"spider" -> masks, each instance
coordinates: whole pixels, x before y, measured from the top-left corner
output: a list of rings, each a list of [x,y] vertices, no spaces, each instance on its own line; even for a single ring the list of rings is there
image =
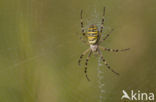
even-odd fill
[[[89,82],[91,80],[88,78],[87,71],[87,67],[89,59],[92,53],[96,53],[101,57],[99,58],[103,61],[107,68],[117,75],[121,75],[120,74],[111,68],[104,58],[101,52],[101,50],[103,51],[116,52],[120,52],[129,50],[131,48],[121,49],[114,49],[106,48],[99,45],[108,38],[111,33],[112,33],[113,29],[107,34],[106,35],[104,38],[101,38],[101,35],[103,31],[104,25],[103,27],[104,23],[105,9],[105,8],[104,6],[103,12],[102,23],[101,21],[100,31],[98,28],[95,24],[90,25],[88,28],[87,34],[85,31],[84,26],[84,25],[82,17],[83,10],[82,9],[80,14],[81,22],[81,32],[83,36],[83,37],[88,39],[87,44],[91,47],[89,48],[82,53],[78,61],[79,66],[80,64],[82,59],[84,55],[86,55],[89,51],[89,53],[86,59],[85,64],[85,68],[84,72],[86,77]],[[81,36],[80,38],[84,43],[84,38],[83,40]]]

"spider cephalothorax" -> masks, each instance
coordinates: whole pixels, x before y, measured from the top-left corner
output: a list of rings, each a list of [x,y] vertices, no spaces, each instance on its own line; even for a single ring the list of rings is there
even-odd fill
[[[106,48],[98,45],[102,44],[100,43],[107,39],[110,34],[112,33],[113,29],[112,29],[110,33],[109,33],[102,39],[100,39],[102,32],[104,23],[105,7],[104,8],[103,14],[100,30],[98,30],[98,27],[94,24],[90,25],[88,28],[88,32],[86,33],[84,29],[82,17],[82,9],[81,12],[81,31],[84,37],[88,39],[88,43],[90,47],[91,48],[89,48],[81,54],[79,61],[78,60],[79,66],[81,61],[81,60],[83,56],[89,52],[89,53],[86,59],[85,66],[85,72],[84,70],[87,79],[89,82],[89,79],[87,73],[87,69],[88,61],[92,53],[98,53],[98,54],[108,69],[109,69],[114,73],[117,75],[119,75],[119,73],[118,73],[112,69],[110,67],[107,63],[103,56],[101,52],[101,50],[107,51],[118,52],[125,51],[129,50],[129,48],[125,49],[120,49],[122,50],[116,49],[114,49]]]

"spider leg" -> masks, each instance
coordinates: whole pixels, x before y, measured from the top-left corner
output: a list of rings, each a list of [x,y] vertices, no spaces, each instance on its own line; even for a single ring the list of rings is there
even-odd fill
[[[88,77],[87,73],[87,69],[88,61],[92,53],[92,51],[90,51],[90,52],[87,58],[86,57],[85,68],[85,72],[84,70],[85,74],[85,75],[88,81],[90,81],[90,79]]]
[[[81,31],[84,37],[85,36],[86,36],[84,28],[84,25],[82,17],[83,10],[81,10],[80,19],[81,17]]]
[[[78,32],[77,34],[76,32],[76,35],[78,35],[81,41],[85,44],[89,45],[86,38],[83,38],[85,37],[81,35],[80,37]]]
[[[107,68],[117,75],[121,75],[120,74],[111,68],[106,61],[101,53],[102,52],[98,49],[99,54],[102,60],[103,61]]]
[[[114,52],[121,52],[129,50],[131,48],[121,49],[115,49],[105,48],[101,46],[98,47],[104,51],[108,51],[111,52],[109,51]]]
[[[83,52],[80,57],[78,61],[78,65],[80,66],[81,61],[83,57],[86,53],[90,51],[90,48],[89,48]]]
[[[104,27],[104,22],[105,10],[105,6],[103,10],[103,15],[101,25],[100,32],[101,34]]]
[[[114,30],[113,28],[100,42],[101,43],[109,37],[110,35]]]

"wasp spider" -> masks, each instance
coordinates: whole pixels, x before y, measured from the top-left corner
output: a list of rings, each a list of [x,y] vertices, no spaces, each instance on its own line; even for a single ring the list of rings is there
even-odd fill
[[[100,28],[100,31],[98,28],[95,24],[90,25],[88,28],[87,34],[85,31],[83,22],[82,15],[83,11],[81,9],[81,15],[80,13],[81,21],[81,30],[83,37],[88,39],[87,44],[91,47],[89,48],[82,53],[79,59],[78,64],[80,65],[82,59],[84,55],[86,55],[89,51],[89,53],[86,59],[85,66],[85,70],[84,72],[86,77],[89,82],[90,79],[88,77],[87,73],[87,69],[88,61],[92,53],[97,53],[100,57],[102,61],[103,61],[107,68],[117,75],[119,75],[119,73],[112,69],[106,61],[101,52],[101,50],[106,51],[116,52],[120,52],[129,50],[129,48],[123,49],[114,49],[106,48],[99,45],[108,38],[111,33],[112,33],[113,29],[103,38],[101,38],[101,35],[103,31],[104,25],[103,27],[104,23],[105,9],[105,7],[104,7],[102,20]],[[82,38],[81,36],[81,40],[84,41]]]

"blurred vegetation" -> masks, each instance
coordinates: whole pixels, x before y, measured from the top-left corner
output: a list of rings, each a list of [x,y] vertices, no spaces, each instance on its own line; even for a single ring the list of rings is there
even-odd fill
[[[103,7],[106,6],[105,27],[104,35],[109,32],[111,28],[116,29],[107,40],[101,45],[111,48],[131,48],[130,52],[116,53],[102,52],[111,67],[119,72],[122,76],[117,77],[102,65],[104,87],[105,92],[103,98],[105,102],[121,102],[122,90],[139,90],[142,92],[154,92],[156,95],[156,65],[155,61],[156,55],[156,31],[155,27],[156,9],[156,0],[79,0],[75,1],[71,0],[66,1],[52,0],[1,0],[0,3],[0,76],[0,102],[99,102],[99,93],[97,73],[98,60],[95,56],[91,56],[88,67],[88,74],[91,79],[91,83],[87,81],[84,75],[84,66],[79,67],[77,62],[81,53],[89,47],[81,42],[79,38],[81,36],[80,27],[80,10],[83,9],[84,11],[85,22],[92,23],[90,17],[96,21],[101,21]],[[99,18],[94,18],[96,14]]]

